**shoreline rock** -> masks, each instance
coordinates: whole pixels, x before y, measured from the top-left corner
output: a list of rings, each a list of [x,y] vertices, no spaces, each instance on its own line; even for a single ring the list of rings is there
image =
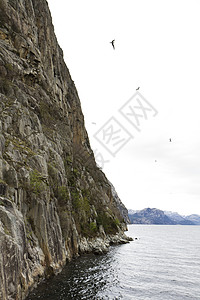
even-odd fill
[[[80,241],[79,246],[80,254],[89,253],[101,254],[106,253],[108,252],[111,245],[115,245],[128,243],[131,241],[133,241],[133,239],[125,235],[124,232],[119,232],[118,234],[106,236],[104,237],[97,237],[92,239],[88,238],[82,238]]]

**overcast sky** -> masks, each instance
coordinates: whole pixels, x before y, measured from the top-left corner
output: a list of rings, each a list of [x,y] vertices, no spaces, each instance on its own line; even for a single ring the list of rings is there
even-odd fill
[[[200,0],[194,0],[98,0],[48,0],[58,41],[64,52],[64,58],[78,91],[92,148],[95,152],[97,162],[114,185],[121,199],[128,209],[142,209],[148,207],[176,211],[181,214],[200,213],[200,61]],[[115,38],[115,51],[110,42]],[[139,86],[139,93],[135,94]]]

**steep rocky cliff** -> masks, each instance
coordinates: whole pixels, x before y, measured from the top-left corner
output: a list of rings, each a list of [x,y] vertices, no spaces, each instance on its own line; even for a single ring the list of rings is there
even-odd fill
[[[129,218],[128,211],[128,210],[122,202],[117,193],[114,186],[113,186],[111,182],[110,182],[112,194],[116,203],[117,206],[120,212],[126,223],[126,224],[130,224],[131,223]]]
[[[59,272],[67,260],[84,252],[94,251],[98,252],[105,251],[111,243],[124,242],[128,240],[123,233],[125,226],[124,219],[117,206],[111,186],[104,174],[96,165],[84,124],[84,120],[78,95],[74,83],[64,62],[62,52],[56,40],[48,6],[46,0],[0,0],[0,299],[24,299],[28,293],[29,289],[38,283],[44,277]]]

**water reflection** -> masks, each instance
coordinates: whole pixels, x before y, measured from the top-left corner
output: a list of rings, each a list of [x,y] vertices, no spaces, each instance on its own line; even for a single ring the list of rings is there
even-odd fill
[[[114,287],[118,285],[119,281],[118,278],[118,272],[116,272],[118,268],[117,257],[114,255],[120,245],[115,247],[112,247],[110,252],[106,254],[98,256],[93,254],[85,255],[67,264],[66,266],[60,274],[43,283],[34,291],[27,297],[27,300],[34,300],[38,299],[43,300],[56,300],[87,299],[110,299],[108,295]],[[106,288],[107,295],[102,296],[103,292]],[[120,295],[114,299],[121,299]]]

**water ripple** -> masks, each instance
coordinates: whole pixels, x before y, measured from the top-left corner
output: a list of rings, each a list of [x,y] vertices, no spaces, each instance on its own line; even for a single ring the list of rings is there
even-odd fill
[[[61,274],[50,279],[42,284],[30,294],[27,300],[69,300],[73,299],[100,300],[111,299],[140,300],[196,300],[200,299],[200,287],[199,283],[200,273],[200,226],[160,226],[130,225],[128,235],[133,237],[137,236],[139,239],[128,244],[112,247],[110,252],[104,255],[99,256],[93,255],[86,255],[79,258],[66,265]]]

